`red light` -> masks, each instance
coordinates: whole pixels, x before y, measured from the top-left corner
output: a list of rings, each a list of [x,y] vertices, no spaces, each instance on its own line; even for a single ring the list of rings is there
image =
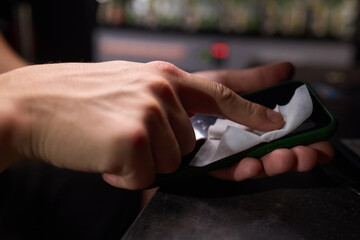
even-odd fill
[[[223,59],[227,58],[230,54],[230,47],[228,45],[224,43],[219,42],[217,43],[212,44],[210,49],[211,55],[215,58],[219,59]]]

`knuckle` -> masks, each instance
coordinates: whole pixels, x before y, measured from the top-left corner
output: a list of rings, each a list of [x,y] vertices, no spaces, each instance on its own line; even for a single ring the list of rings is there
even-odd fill
[[[135,154],[136,149],[142,149],[147,144],[148,138],[147,132],[144,126],[142,126],[139,123],[138,126],[133,125],[133,126],[127,128],[128,130],[124,131],[124,128],[120,128],[118,129],[112,128],[112,132],[108,135],[103,154],[103,159],[101,167],[102,171],[119,173],[127,170],[123,168],[121,163],[123,158],[124,159],[132,158]]]
[[[118,186],[136,190],[144,188],[150,185],[154,181],[155,175],[152,165],[152,160],[151,155],[148,154],[148,150],[150,143],[147,127],[140,121],[136,121],[124,127],[112,130],[107,138],[107,142],[104,145],[101,164],[99,172],[117,174],[121,180],[118,185]]]
[[[246,101],[244,105],[244,110],[248,116],[252,117],[257,115],[258,114],[260,110],[260,106],[257,104],[247,101]]]
[[[274,150],[274,151],[276,158],[277,161],[274,161],[273,164],[273,169],[274,167],[273,173],[276,174],[282,173],[289,170],[293,164],[296,159],[296,157],[294,153],[291,150],[287,149],[276,149],[278,150]]]
[[[154,61],[149,63],[150,65],[159,71],[164,74],[173,75],[177,76],[180,72],[179,68],[177,68],[174,64],[164,61]]]
[[[147,145],[148,139],[148,133],[146,127],[141,124],[138,124],[138,125],[131,128],[131,131],[129,128],[129,134],[128,132],[127,140],[130,144],[131,151],[135,151],[136,149],[140,149]]]
[[[236,101],[237,95],[230,89],[224,85],[220,83],[214,83],[215,87],[214,89],[215,91],[215,95],[221,102],[225,102],[230,104]]]
[[[143,121],[148,124],[149,123],[157,122],[161,120],[163,117],[163,111],[160,105],[160,104],[155,101],[151,101],[145,104],[144,103],[143,112]]]
[[[150,90],[151,91],[157,95],[155,96],[157,96],[163,99],[169,99],[173,97],[174,95],[174,91],[170,83],[166,80],[161,78],[157,78],[157,79],[150,81],[149,86],[148,86]]]

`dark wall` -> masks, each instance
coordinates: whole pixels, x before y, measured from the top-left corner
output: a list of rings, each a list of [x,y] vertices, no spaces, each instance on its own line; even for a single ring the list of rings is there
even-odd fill
[[[96,14],[97,4],[95,0],[1,0],[0,5],[0,29],[4,34],[16,50],[20,50],[19,20],[19,5],[26,2],[31,4],[32,9],[34,41],[33,47],[34,59],[29,59],[37,63],[73,61],[91,61],[91,34],[96,22]],[[25,37],[22,41],[31,41]]]
[[[95,0],[30,0],[33,10],[35,41],[35,47],[36,51],[35,58],[37,62],[78,61],[91,61],[91,33],[95,24],[96,10],[97,5]]]

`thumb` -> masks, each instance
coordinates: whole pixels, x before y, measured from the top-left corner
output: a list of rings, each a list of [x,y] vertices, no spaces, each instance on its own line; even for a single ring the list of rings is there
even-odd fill
[[[224,117],[236,122],[261,131],[269,131],[281,128],[285,122],[281,114],[263,106],[246,100],[238,95],[230,89],[220,83],[212,82],[193,76],[193,79],[187,84],[186,82],[179,95],[186,110],[191,112],[207,114],[212,114]]]

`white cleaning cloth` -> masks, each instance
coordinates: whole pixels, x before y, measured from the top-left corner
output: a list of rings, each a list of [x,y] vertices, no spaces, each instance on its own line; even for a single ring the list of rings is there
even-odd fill
[[[274,110],[282,114],[285,120],[285,124],[283,128],[269,132],[263,132],[251,129],[226,119],[217,119],[214,125],[210,126],[208,132],[208,137],[205,142],[191,162],[190,165],[199,167],[207,165],[216,161],[247,149],[264,142],[268,142],[282,137],[293,131],[299,126],[312,114],[313,108],[311,97],[305,84],[295,90],[295,92],[292,98],[288,104],[281,106],[277,105]]]

